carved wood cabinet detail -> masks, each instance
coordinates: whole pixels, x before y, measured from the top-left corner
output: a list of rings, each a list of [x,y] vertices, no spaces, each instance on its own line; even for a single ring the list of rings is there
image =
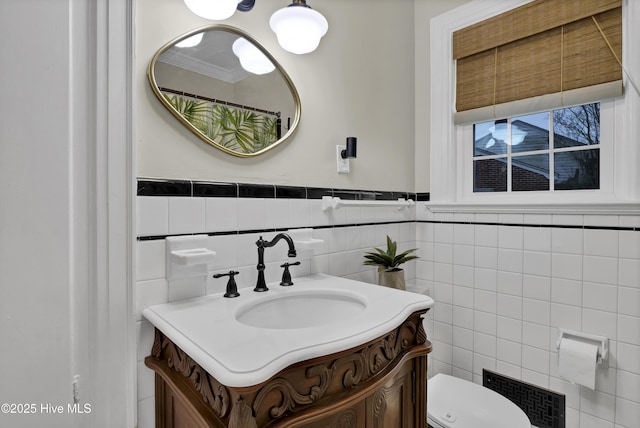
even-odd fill
[[[158,428],[184,427],[273,428],[426,428],[427,355],[431,350],[431,343],[427,340],[421,317],[426,311],[412,313],[399,327],[376,339],[352,349],[300,362],[285,369],[263,383],[248,387],[231,387],[221,384],[157,329],[151,355],[145,359],[145,364],[156,372],[156,424]]]

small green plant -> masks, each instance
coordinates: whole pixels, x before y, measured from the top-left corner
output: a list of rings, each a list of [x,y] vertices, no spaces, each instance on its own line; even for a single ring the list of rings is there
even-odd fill
[[[390,271],[397,271],[402,269],[398,266],[408,261],[419,258],[418,256],[410,254],[418,250],[416,249],[409,249],[397,255],[397,243],[387,236],[387,247],[386,251],[379,248],[374,248],[375,252],[366,252],[364,256],[366,260],[362,263],[365,265],[377,266],[379,271],[385,270]]]

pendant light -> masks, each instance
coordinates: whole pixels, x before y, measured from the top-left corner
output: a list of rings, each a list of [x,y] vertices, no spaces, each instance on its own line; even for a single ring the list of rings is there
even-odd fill
[[[203,18],[213,20],[224,20],[231,17],[235,12],[237,10],[244,12],[250,11],[255,4],[255,0],[184,0],[187,7],[195,14]]]
[[[318,46],[321,38],[328,32],[328,22],[324,16],[307,5],[305,0],[294,0],[290,5],[274,12],[269,21],[271,28],[276,35],[280,45],[284,50],[296,54],[305,54],[314,51]],[[255,4],[255,0],[183,0],[187,7],[194,13],[203,18],[213,20],[224,20],[231,17],[237,10],[244,12],[250,11]]]
[[[287,51],[296,54],[305,54],[314,51],[318,46],[321,38],[327,33],[328,27],[328,23],[324,16],[307,5],[305,0],[294,0],[292,4],[284,8],[278,10],[270,17],[270,26],[276,35],[280,46]]]
[[[272,62],[268,59],[264,53],[246,39],[242,37],[240,37],[233,43],[232,48],[233,53],[238,57],[241,65],[245,70],[256,75],[260,75],[269,73],[275,69],[275,67]]]
[[[195,14],[203,18],[213,20],[223,20],[232,16],[237,8],[239,1],[237,0],[184,0],[187,7]]]

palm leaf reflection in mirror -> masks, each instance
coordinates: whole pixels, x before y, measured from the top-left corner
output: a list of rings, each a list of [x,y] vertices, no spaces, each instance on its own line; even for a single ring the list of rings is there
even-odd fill
[[[228,105],[211,100],[179,94],[172,91],[161,88],[164,97],[184,118],[207,137],[224,147],[236,152],[247,153],[254,153],[264,149],[281,137],[280,122],[280,113]]]

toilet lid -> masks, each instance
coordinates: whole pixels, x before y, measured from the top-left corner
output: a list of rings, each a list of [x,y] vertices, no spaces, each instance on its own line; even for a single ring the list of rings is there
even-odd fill
[[[519,407],[509,400],[496,392],[477,384],[465,380],[440,373],[427,380],[428,392],[427,411],[430,419],[443,427],[452,428],[530,428],[531,424],[527,416]]]

